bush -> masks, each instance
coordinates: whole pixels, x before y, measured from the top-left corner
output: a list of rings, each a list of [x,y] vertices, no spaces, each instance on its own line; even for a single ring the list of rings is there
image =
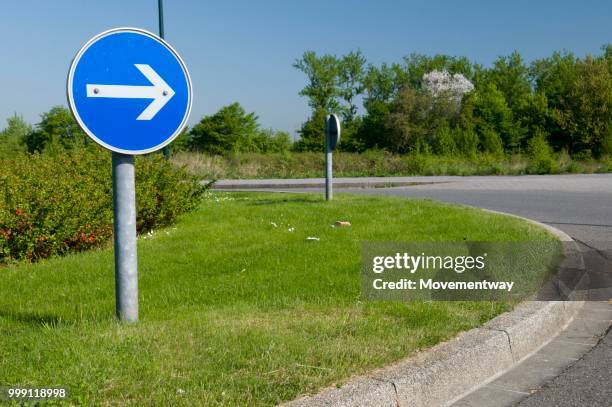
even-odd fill
[[[597,152],[599,157],[604,157],[612,155],[612,123],[610,123],[603,136],[599,147]]]
[[[333,157],[334,177],[433,175],[520,175],[528,173],[565,172],[612,172],[612,157],[603,157],[597,161],[580,161],[565,154],[552,154],[548,163],[545,157],[538,167],[534,156],[523,154],[499,154],[480,152],[467,156],[462,154],[436,155],[417,151],[405,155],[394,154],[384,150],[371,149],[359,154],[346,152],[335,152]],[[209,180],[220,179],[301,178],[324,177],[324,153],[306,152],[293,152],[269,154],[251,153],[239,153],[231,155],[215,156],[190,152],[182,152],[173,156],[172,160],[177,166],[186,168],[190,173]]]
[[[0,201],[0,264],[16,260],[32,261],[47,257],[85,249],[105,243],[112,237],[112,188],[110,154],[98,150],[74,149],[57,155],[45,154],[22,155],[0,161],[0,183],[2,190]],[[178,215],[192,208],[205,189],[196,178],[177,168],[158,155],[136,158],[137,231],[142,232],[157,227],[170,224]]]
[[[528,141],[528,153],[530,160],[530,164],[528,168],[528,173],[547,174],[558,172],[558,164],[553,155],[552,147],[548,143],[544,134],[538,131],[535,136]]]
[[[478,151],[478,147],[479,141],[478,137],[476,133],[470,130],[466,130],[459,128],[455,128],[453,131],[456,145],[457,145],[459,152],[465,156],[472,157],[476,155]]]
[[[434,153],[442,155],[452,155],[455,153],[456,147],[455,141],[451,130],[448,126],[444,126],[440,129],[439,129],[434,142]]]
[[[484,152],[488,152],[497,155],[503,155],[503,143],[501,138],[498,133],[494,130],[489,128],[485,128],[482,132],[480,139],[481,148]]]
[[[289,133],[281,131],[275,131],[271,129],[266,129],[260,131],[255,137],[253,141],[254,145],[252,149],[253,152],[269,153],[281,153],[289,151],[292,146],[292,142]]]

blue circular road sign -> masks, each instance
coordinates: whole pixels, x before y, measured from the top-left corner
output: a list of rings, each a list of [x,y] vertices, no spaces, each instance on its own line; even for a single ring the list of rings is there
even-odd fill
[[[112,151],[125,154],[145,154],[161,149],[172,141],[185,128],[192,104],[192,90],[190,77],[186,67],[178,53],[166,42],[152,33],[136,28],[116,28],[104,32],[94,37],[84,45],[74,58],[70,67],[67,84],[69,106],[75,118],[86,134],[99,144]]]

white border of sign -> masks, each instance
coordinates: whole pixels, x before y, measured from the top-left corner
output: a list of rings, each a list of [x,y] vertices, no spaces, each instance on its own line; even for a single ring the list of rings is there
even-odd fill
[[[176,50],[164,40],[150,32],[139,28],[127,27],[120,27],[107,30],[91,38],[78,52],[71,62],[67,80],[67,96],[70,110],[78,123],[85,133],[97,143],[107,149],[118,153],[132,155],[138,155],[151,153],[161,149],[171,143],[182,131],[185,127],[191,111],[192,105],[192,84],[189,72],[184,62]],[[159,42],[169,50],[175,57],[181,66],[187,80],[188,88],[188,105],[185,114],[181,123],[173,135],[160,144],[151,148],[144,150],[123,150],[110,145],[100,140],[84,123],[81,119],[74,104],[72,89],[74,71],[82,56],[92,44],[105,37],[120,32],[131,32],[146,35]]]

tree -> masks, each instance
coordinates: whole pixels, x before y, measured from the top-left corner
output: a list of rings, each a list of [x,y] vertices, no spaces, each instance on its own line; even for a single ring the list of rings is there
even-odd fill
[[[397,96],[400,90],[407,83],[407,75],[403,68],[398,63],[390,65],[384,63],[379,67],[369,65],[364,76],[364,90],[366,94],[364,105],[367,110],[369,103],[374,102],[391,103]]]
[[[380,100],[373,99],[367,101],[365,104],[367,112],[362,121],[360,126],[355,135],[360,144],[362,149],[380,148],[384,148],[386,144],[386,125],[391,109],[391,104]]]
[[[528,138],[532,138],[536,133],[552,141],[551,131],[554,127],[554,119],[551,111],[548,105],[548,100],[546,96],[543,92],[538,91],[528,97],[521,111],[519,119],[520,127]],[[559,150],[565,147],[562,143],[557,144],[551,143],[555,148]],[[524,137],[521,142],[521,147],[527,147],[528,141]]]
[[[606,43],[608,44],[604,44],[601,48],[603,52],[603,53],[602,57],[608,61],[610,61],[612,58],[612,43]]]
[[[319,109],[314,111],[307,121],[303,123],[298,133],[300,135],[300,139],[294,144],[293,149],[296,151],[324,151],[325,129],[325,122],[327,114],[326,110]]]
[[[473,84],[461,74],[451,74],[447,71],[443,70],[443,71],[434,70],[424,75],[423,80],[423,88],[433,95],[435,97],[449,97],[460,103],[464,94],[471,92],[474,88]]]
[[[23,141],[32,131],[32,127],[24,121],[22,117],[15,114],[13,116],[7,119],[7,126],[0,134],[0,157],[7,157],[24,151]]]
[[[551,143],[556,149],[565,148],[571,154],[583,151],[587,153],[604,154],[607,149],[605,140],[612,121],[612,67],[611,58],[612,48],[608,46],[602,47],[604,54],[597,58],[589,56],[582,61],[571,53],[555,53],[549,58],[536,61],[531,65],[530,74],[538,93],[545,95],[548,108],[548,131]]]
[[[441,71],[446,71],[452,74],[461,74],[470,81],[472,77],[473,71],[471,62],[465,57],[454,57],[446,55],[442,55],[438,54],[432,57],[414,53],[404,58],[407,84],[416,89],[422,89],[423,85],[423,78],[426,73],[436,70]]]
[[[301,90],[299,94],[308,98],[310,107],[315,111],[320,110],[331,112],[337,111],[340,105],[337,99],[340,95],[339,82],[340,62],[336,56],[327,54],[319,57],[314,51],[308,51],[303,54],[302,58],[296,60],[293,66],[307,75],[308,79],[308,84]]]
[[[49,111],[41,115],[41,122],[36,125],[36,129],[25,136],[23,141],[29,152],[41,152],[49,148],[68,148],[68,149],[87,144],[88,140],[86,136],[74,119],[71,113],[64,106],[55,106]]]
[[[490,70],[486,71],[485,78],[488,83],[493,83],[498,90],[504,95],[507,104],[513,112],[518,113],[523,109],[529,96],[532,92],[529,76],[529,69],[525,64],[520,54],[515,50],[511,55],[499,57],[494,63],[494,67]]]
[[[394,151],[399,150],[419,148],[420,143],[432,144],[438,133],[437,129],[455,119],[457,104],[453,110],[448,98],[439,98],[431,92],[429,97],[421,91],[425,90],[424,76],[433,71],[448,72],[451,78],[466,78],[466,83],[472,75],[472,66],[467,58],[459,58],[442,55],[431,57],[418,54],[412,54],[404,59],[404,64],[383,64],[379,67],[369,65],[364,80],[364,88],[365,92],[364,105],[367,113],[356,136],[365,148],[389,148]],[[416,145],[414,136],[421,133],[421,130],[425,132],[422,139]],[[415,122],[416,117],[427,117],[430,123]],[[415,107],[421,113],[415,114]],[[401,117],[406,113],[408,117]]]
[[[339,62],[339,94],[345,103],[345,108],[342,110],[344,122],[348,124],[353,121],[357,113],[357,108],[354,99],[363,93],[364,89],[364,83],[365,73],[364,69],[366,61],[359,50],[355,52],[353,51],[342,57]]]
[[[168,147],[172,153],[188,150],[190,147],[190,130],[187,125],[176,138],[172,142]]]
[[[537,97],[541,100],[533,100],[532,107],[538,107],[538,111],[529,113],[533,122],[536,117],[539,122],[545,121],[543,126],[553,147],[558,150],[566,149],[571,153],[575,142],[574,137],[559,121],[558,112],[564,110],[570,101],[570,91],[577,78],[577,69],[578,59],[571,53],[566,52],[562,53],[555,52],[551,57],[534,61],[529,68],[530,78],[535,87]],[[535,135],[533,127],[530,131],[530,135]],[[546,109],[542,108],[545,100]]]
[[[494,63],[492,68],[485,69],[479,66],[476,70],[476,88],[480,90],[482,94],[486,94],[491,97],[490,101],[497,104],[487,109],[489,113],[496,109],[498,118],[495,125],[484,127],[480,126],[479,131],[481,142],[485,142],[488,146],[496,145],[495,133],[502,138],[504,146],[511,149],[519,149],[525,145],[525,139],[529,134],[532,124],[527,120],[532,112],[527,111],[534,107],[531,100],[533,93],[532,85],[530,81],[530,72],[519,53],[515,50],[510,56],[500,56]],[[506,114],[503,108],[492,91],[493,87],[504,97],[506,106],[510,109],[510,114]],[[511,121],[505,125],[505,121]],[[505,130],[499,126],[506,127]]]
[[[396,99],[400,91],[407,81],[407,76],[405,71],[399,63],[389,65],[384,63],[377,67],[373,65],[369,65],[364,76],[364,87],[365,95],[363,103],[366,113],[354,135],[355,143],[360,149],[379,148],[385,147],[386,143],[386,125],[392,102]]]
[[[561,128],[571,135],[570,152],[587,151],[601,155],[608,129],[612,124],[612,74],[605,59],[588,56],[584,61],[580,61],[576,66],[576,79],[569,89],[568,96],[564,106],[558,108],[555,112],[555,117]]]
[[[448,119],[449,121],[456,122],[456,117],[460,111],[462,100],[465,94],[470,93],[474,88],[471,82],[461,74],[456,73],[451,75],[448,71],[440,71],[434,70],[424,75],[423,80],[423,90],[427,92],[432,96],[433,110],[431,113],[436,118]]]
[[[220,154],[231,152],[252,151],[254,148],[254,141],[259,130],[256,113],[246,113],[243,107],[238,103],[234,103],[230,105],[222,107],[218,112],[211,116],[205,116],[191,129],[190,136],[190,144],[193,149],[207,152],[213,154]]]
[[[492,82],[474,93],[468,103],[472,104],[474,125],[477,133],[482,136],[486,134],[489,138],[492,131],[499,135],[503,142],[505,149],[509,149],[518,148],[521,134],[514,124],[513,115],[512,111],[509,107],[503,94]]]
[[[247,113],[239,103],[235,103],[223,107],[212,116],[205,116],[190,130],[187,140],[183,141],[192,149],[203,151],[213,154],[219,154],[243,152],[278,152],[287,151],[291,145],[289,134],[285,132],[275,132],[270,129],[261,129],[255,112]]]
[[[386,130],[383,137],[384,146],[396,153],[406,153],[414,150],[418,151],[428,148],[431,134],[436,126],[432,120],[431,109],[433,102],[433,97],[427,93],[418,91],[409,87],[405,87],[400,93],[392,105],[385,124]]]
[[[305,52],[301,59],[297,60],[293,66],[306,74],[309,82],[300,92],[300,95],[308,98],[312,113],[309,119],[304,123],[299,131],[301,138],[293,147],[300,151],[317,151],[323,148],[325,114],[331,113],[341,113],[343,128],[343,140],[340,147],[355,150],[361,148],[361,143],[355,136],[359,123],[355,121],[358,108],[354,99],[364,92],[365,66],[366,61],[360,51],[352,51],[341,58],[331,55],[318,56],[312,51]]]
[[[361,116],[357,116],[351,121],[341,123],[342,131],[342,136],[339,144],[337,148],[339,151],[354,152],[362,152],[366,149],[365,144],[359,133],[363,125],[363,119]]]
[[[612,72],[612,43],[604,44],[601,48],[603,52],[601,58],[606,61],[608,65],[608,69]]]
[[[577,72],[576,67],[579,60],[572,53],[564,52],[565,53],[555,52],[551,57],[534,61],[529,68],[530,79],[534,84],[536,90],[542,93],[546,96],[549,106],[556,108],[564,106],[569,95],[569,89],[576,80]]]

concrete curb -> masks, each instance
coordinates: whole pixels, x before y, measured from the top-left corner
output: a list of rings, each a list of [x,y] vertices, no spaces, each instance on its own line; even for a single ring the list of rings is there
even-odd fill
[[[475,389],[495,379],[543,347],[569,324],[583,305],[585,301],[527,301],[516,307],[513,311],[502,314],[482,326],[460,334],[454,338],[389,366],[376,370],[365,376],[357,377],[339,388],[328,388],[315,395],[305,396],[285,404],[290,407],[313,406],[444,406],[449,405]],[[553,227],[520,216],[494,211],[487,211],[522,219],[544,228],[564,242],[565,260],[559,268],[584,269],[584,263],[578,247],[569,235]]]

